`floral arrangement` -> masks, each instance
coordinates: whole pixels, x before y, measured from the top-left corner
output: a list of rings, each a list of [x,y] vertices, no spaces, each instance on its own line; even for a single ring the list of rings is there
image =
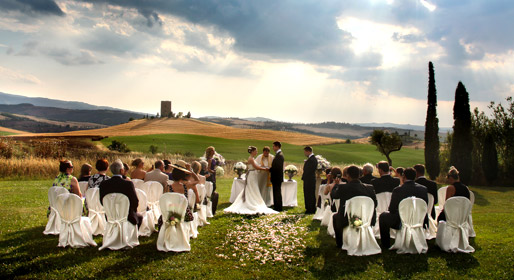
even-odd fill
[[[324,204],[324,208],[329,207],[330,207],[330,200],[329,199],[325,199]]]
[[[217,166],[216,169],[216,175],[217,177],[221,177],[224,176],[225,171],[224,170],[221,166]]]
[[[234,166],[234,170],[238,175],[238,179],[240,179],[242,174],[247,171],[247,166],[242,162],[237,162]]]
[[[363,222],[361,218],[354,215],[354,216],[351,217],[350,224],[353,228],[358,228],[362,226],[363,224]]]
[[[169,211],[168,215],[168,219],[167,221],[171,226],[175,226],[181,222],[181,216],[177,213],[173,211]]]
[[[284,172],[286,174],[289,176],[289,181],[292,181],[292,177],[298,173],[298,170],[296,166],[294,165],[289,165],[285,167]]]
[[[317,155],[315,156],[318,162],[317,169],[318,171],[322,171],[326,170],[326,169],[331,167],[331,163],[326,159],[322,156],[321,155]]]

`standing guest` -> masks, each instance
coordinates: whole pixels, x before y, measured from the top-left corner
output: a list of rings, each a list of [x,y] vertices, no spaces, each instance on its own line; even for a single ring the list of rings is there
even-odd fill
[[[427,188],[427,192],[433,196],[434,200],[434,204],[435,206],[438,202],[438,198],[437,191],[438,191],[437,184],[436,182],[429,180],[425,177],[425,166],[421,164],[418,164],[413,167],[416,171],[416,178],[415,182],[424,186]],[[436,217],[435,211],[435,207],[433,207],[431,213],[432,218],[435,219]]]
[[[164,173],[164,162],[160,160],[157,160],[154,165],[155,169],[153,171],[147,172],[144,178],[144,182],[153,181],[160,182],[163,187],[163,192],[167,192],[169,191],[168,184],[168,180],[169,176]]]
[[[271,179],[273,194],[273,209],[279,212],[283,210],[283,202],[281,190],[281,187],[284,180],[284,157],[281,148],[281,142],[275,141],[272,146],[275,153],[275,157],[272,161],[270,171],[269,169]]]
[[[218,204],[219,195],[216,191],[216,168],[218,164],[218,163],[214,158],[215,153],[215,148],[211,146],[206,149],[205,154],[206,160],[208,164],[207,169],[208,175],[206,175],[207,181],[208,181],[212,182],[213,186],[213,192],[211,197],[212,205],[212,211],[213,215],[215,215]]]
[[[144,180],[146,173],[147,172],[143,169],[144,167],[144,163],[142,159],[138,158],[131,163],[131,165],[136,168],[131,172],[130,177],[133,179],[137,179]]]
[[[262,197],[266,205],[269,206],[272,204],[271,194],[272,188],[272,184],[270,180],[271,178],[271,173],[267,170],[256,170],[257,174],[259,190]],[[255,158],[255,162],[260,166],[268,169],[272,167],[272,163],[274,159],[274,156],[270,154],[271,149],[267,145],[263,149],[263,153]]]
[[[53,186],[58,186],[63,187],[69,190],[70,192],[82,197],[82,196],[78,182],[78,180],[72,175],[74,166],[71,161],[67,160],[62,160],[64,161],[60,161],[59,168],[59,173],[56,177],[52,185]]]
[[[315,195],[316,181],[316,173],[318,162],[313,152],[312,147],[306,146],[304,149],[304,154],[307,158],[304,164],[302,177],[303,183],[305,207],[306,209],[306,214],[314,214],[316,209],[316,199]]]
[[[90,177],[91,177],[92,166],[90,164],[86,163],[82,165],[81,168],[80,176],[78,180],[80,182],[88,182]]]
[[[470,192],[468,187],[460,182],[459,173],[459,172],[456,168],[452,166],[449,171],[447,175],[447,178],[449,185],[446,192],[446,200],[447,200],[452,197],[456,196],[465,197],[470,200]],[[437,218],[437,222],[446,220],[445,215],[444,209],[443,209]]]
[[[91,188],[95,188],[99,187],[102,182],[106,180],[110,179],[110,177],[106,175],[107,169],[109,168],[109,164],[107,160],[105,159],[98,159],[96,163],[95,168],[97,169],[98,173],[90,177],[89,182],[88,180],[88,185],[87,189]]]
[[[383,248],[390,248],[390,228],[397,229],[397,230],[401,228],[401,221],[398,208],[399,205],[402,200],[409,197],[416,197],[424,200],[428,204],[427,188],[414,181],[416,177],[416,171],[412,168],[405,168],[403,175],[403,185],[394,189],[391,197],[391,201],[389,207],[389,211],[383,212],[379,218],[379,222],[381,241]],[[426,215],[424,224],[428,225],[428,219]]]
[[[360,179],[361,182],[367,184],[371,184],[371,181],[377,178],[372,175],[373,171],[374,168],[372,164],[368,163],[367,163],[363,166],[362,171],[362,175],[363,175]]]
[[[340,184],[340,179],[336,177],[335,182],[338,187],[331,193],[332,199],[340,199],[340,206],[338,212],[333,217],[333,222],[336,239],[337,248],[341,248],[343,244],[343,229],[349,225],[347,214],[345,210],[346,202],[352,198],[358,196],[365,196],[369,197],[373,200],[375,208],[377,207],[377,201],[376,196],[372,189],[372,186],[367,184],[362,183],[359,179],[359,168],[354,165],[348,167],[347,172],[348,172],[349,182],[345,184]],[[376,222],[376,210],[374,210],[371,222],[371,226],[374,226]]]
[[[122,178],[122,173],[127,173],[124,169],[122,161],[118,159],[111,164],[110,169],[113,175],[111,179],[106,180],[101,183],[99,187],[100,191],[100,201],[103,206],[103,198],[107,195],[111,193],[120,193],[125,195],[128,197],[130,205],[127,219],[131,224],[136,225],[140,227],[143,217],[137,211],[138,204],[139,202],[133,182]]]
[[[123,179],[131,180],[131,179],[129,176],[128,178],[129,174],[129,169],[130,169],[128,165],[129,164],[123,163],[123,171],[122,169],[121,174]]]
[[[377,168],[379,173],[381,177],[372,180],[371,183],[373,186],[375,193],[378,194],[384,192],[392,192],[395,188],[399,186],[401,182],[399,178],[393,178],[390,174],[390,170],[389,165],[387,161],[382,161],[377,164]]]

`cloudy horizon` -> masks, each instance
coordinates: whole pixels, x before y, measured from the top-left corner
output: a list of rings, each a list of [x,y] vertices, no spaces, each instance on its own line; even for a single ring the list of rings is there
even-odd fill
[[[514,3],[505,0],[489,1],[397,0],[329,1],[285,1],[201,0],[185,1],[87,0],[81,1],[41,0],[37,1],[3,0],[0,5],[0,92],[35,97],[41,97],[82,102],[153,114],[159,111],[161,100],[172,100],[174,111],[192,112],[193,116],[260,117],[292,122],[315,122],[332,121],[354,123],[388,122],[402,124],[425,125],[428,77],[428,61],[434,62],[438,102],[438,115],[441,127],[452,127],[453,98],[458,82],[462,80],[470,95],[471,105],[487,112],[490,101],[501,102],[514,93],[514,37],[509,35],[513,27]]]

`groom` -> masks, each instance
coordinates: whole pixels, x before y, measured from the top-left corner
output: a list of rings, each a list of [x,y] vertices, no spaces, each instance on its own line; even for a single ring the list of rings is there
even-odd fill
[[[277,141],[273,143],[273,149],[276,155],[272,162],[270,170],[271,180],[273,191],[273,195],[274,205],[273,209],[277,211],[283,211],[282,203],[281,186],[284,179],[284,170],[283,172],[284,164],[284,157],[281,150],[281,142]]]

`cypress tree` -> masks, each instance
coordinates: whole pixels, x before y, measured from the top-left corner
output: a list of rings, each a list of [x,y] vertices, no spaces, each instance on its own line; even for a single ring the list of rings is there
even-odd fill
[[[453,139],[451,147],[450,163],[458,169],[460,173],[460,179],[465,184],[469,184],[472,171],[472,151],[473,147],[471,131],[471,115],[469,101],[469,95],[464,85],[459,81],[455,94],[455,100],[453,110],[454,125],[453,128]]]
[[[482,169],[484,173],[486,179],[489,184],[493,182],[497,179],[498,173],[498,156],[495,143],[493,134],[490,131],[486,136],[483,146],[482,157]]]
[[[433,180],[437,178],[440,172],[440,164],[439,153],[440,149],[438,120],[436,108],[437,106],[437,99],[433,64],[429,61],[429,76],[428,93],[427,102],[428,106],[425,127],[425,165],[430,178]]]

